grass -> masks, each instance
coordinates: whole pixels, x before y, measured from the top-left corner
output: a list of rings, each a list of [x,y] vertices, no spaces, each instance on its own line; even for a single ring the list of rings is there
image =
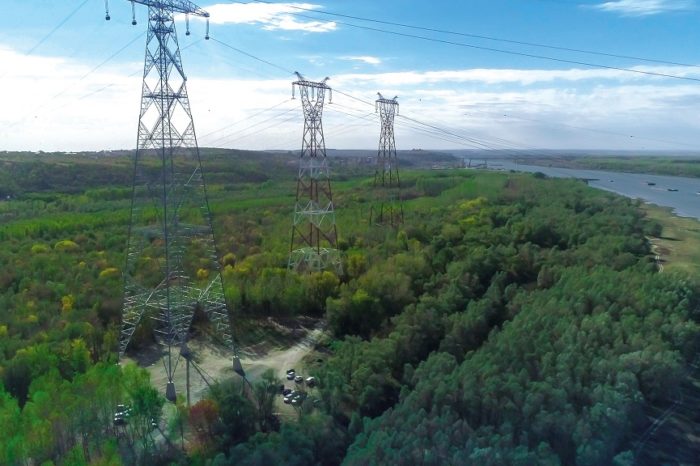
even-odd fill
[[[700,222],[695,219],[675,216],[669,209],[647,204],[642,207],[649,218],[658,221],[663,227],[660,237],[652,239],[652,243],[655,245],[665,271],[678,272],[692,276],[700,276]]]

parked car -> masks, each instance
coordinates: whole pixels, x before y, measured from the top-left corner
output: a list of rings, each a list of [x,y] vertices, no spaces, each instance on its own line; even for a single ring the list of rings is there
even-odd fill
[[[304,380],[302,376],[295,376],[294,379],[295,383],[300,384],[304,382]]]
[[[288,374],[293,373],[295,373],[295,369],[293,368],[289,369],[285,372]]]
[[[313,387],[315,386],[317,381],[316,381],[315,377],[311,376],[307,378],[306,379],[305,381],[308,386]]]
[[[290,394],[293,393],[293,390],[288,388],[285,388],[282,393],[285,397]]]
[[[295,372],[294,372],[287,373],[287,377],[286,375],[287,380],[294,380],[295,378]]]
[[[114,426],[122,426],[127,423],[127,419],[131,413],[131,409],[129,406],[122,404],[118,404],[115,413],[113,417],[113,422]]]
[[[295,392],[292,396],[290,396],[292,405],[297,406],[301,405],[307,397],[308,395],[307,393],[302,391],[297,391],[299,392]]]

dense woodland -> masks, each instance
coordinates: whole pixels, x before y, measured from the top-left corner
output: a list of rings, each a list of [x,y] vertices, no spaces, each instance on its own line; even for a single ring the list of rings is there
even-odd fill
[[[635,442],[650,423],[647,410],[672,404],[698,348],[698,278],[657,272],[646,236],[659,233],[661,226],[646,219],[635,202],[570,180],[555,180],[536,175],[460,170],[407,170],[402,176],[406,222],[398,230],[367,225],[373,193],[371,173],[358,167],[333,178],[344,273],[298,275],[286,269],[294,189],[295,160],[283,155],[210,152],[204,160],[227,300],[234,322],[279,317],[309,316],[327,321],[329,335],[320,342],[308,371],[319,379],[318,403],[304,402],[295,419],[282,422],[273,415],[278,380],[269,372],[247,389],[239,380],[220,381],[207,397],[188,409],[182,401],[169,408],[142,368],[115,365],[130,192],[130,163],[127,155],[0,156],[0,195],[0,344],[0,464],[112,465],[125,464],[276,465],[530,465],[635,465]],[[133,409],[127,426],[113,426],[114,409],[121,402]],[[134,336],[135,350],[153,343],[147,327]]]

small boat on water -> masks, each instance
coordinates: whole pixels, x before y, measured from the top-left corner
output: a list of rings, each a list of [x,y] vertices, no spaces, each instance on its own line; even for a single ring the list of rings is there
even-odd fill
[[[647,184],[649,186],[655,186],[656,184],[657,183],[653,182],[648,181]]]
[[[676,192],[679,190],[676,188],[668,188],[666,189],[670,192]]]

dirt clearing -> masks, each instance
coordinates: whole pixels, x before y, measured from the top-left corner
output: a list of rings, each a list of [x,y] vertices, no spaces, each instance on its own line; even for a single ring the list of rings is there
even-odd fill
[[[266,370],[272,369],[275,375],[288,385],[291,383],[286,380],[286,370],[293,368],[300,372],[302,359],[313,350],[316,343],[325,331],[324,321],[309,319],[278,320],[271,319],[247,320],[240,326],[246,330],[240,339],[242,343],[239,351],[243,368],[249,381],[254,384]],[[204,397],[210,383],[232,377],[238,377],[233,370],[232,362],[233,354],[229,351],[212,343],[209,338],[200,335],[192,339],[188,344],[194,360],[201,370],[201,375],[194,367],[190,365],[190,399],[192,404]],[[125,358],[125,361],[134,361],[150,373],[152,384],[164,394],[167,381],[165,368],[158,349],[154,347],[140,352],[132,358]],[[176,367],[174,381],[178,395],[186,396],[187,379],[186,362],[183,358],[177,358],[177,353],[173,352],[173,363]],[[236,328],[236,334],[242,331]]]

